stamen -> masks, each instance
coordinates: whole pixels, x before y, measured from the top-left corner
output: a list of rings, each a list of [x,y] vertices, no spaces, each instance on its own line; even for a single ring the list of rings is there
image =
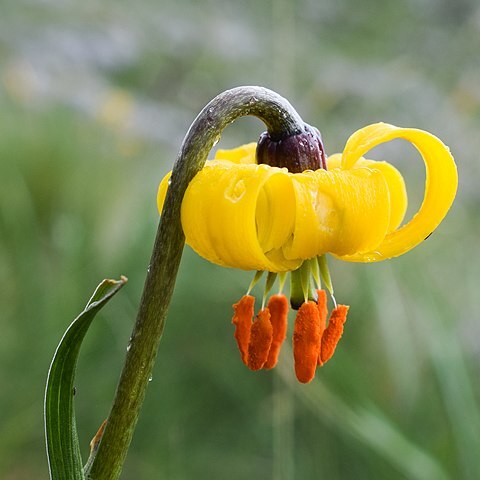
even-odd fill
[[[330,295],[332,300],[334,304],[334,308],[337,308],[338,307],[335,296],[332,294]]]
[[[327,304],[327,295],[325,290],[317,290],[318,299],[317,301],[317,305],[319,313],[320,321],[320,327],[321,337],[322,337],[326,328],[326,319],[328,311]],[[320,354],[318,358],[318,365],[322,365],[321,356],[321,349]]]
[[[321,353],[320,358],[321,364],[326,363],[333,355],[337,345],[343,333],[344,325],[349,307],[344,305],[338,305],[332,312],[329,321],[328,326],[323,335],[321,341]]]
[[[277,276],[277,273],[269,272],[268,271],[265,287],[263,296],[262,301],[262,305],[261,309],[263,310],[265,307],[266,299],[269,293],[272,288]]]
[[[271,316],[270,320],[273,328],[273,339],[268,355],[267,361],[263,368],[267,369],[271,369],[276,366],[281,347],[282,344],[286,337],[288,312],[288,299],[283,295],[277,294],[279,295],[274,295],[269,299],[268,306]]]
[[[332,282],[328,266],[327,261],[326,255],[322,255],[317,258],[317,263],[321,273],[321,277],[327,288],[334,304],[334,307],[337,308],[337,303],[334,295],[334,291]]]
[[[327,298],[326,291],[324,290],[317,290],[318,299],[317,300],[317,305],[320,317],[320,322],[322,335],[326,327],[326,318],[328,310],[327,307]]]
[[[302,287],[304,303],[308,302],[309,298],[309,294],[311,279],[311,274],[310,261],[306,260],[302,265],[300,269],[301,279],[301,287]]]
[[[296,270],[291,272],[290,302],[293,309],[298,310],[302,305],[310,300],[312,301],[316,301],[317,297],[315,289],[313,287],[311,276],[310,260],[307,260],[302,263],[301,267]]]
[[[242,360],[245,365],[248,365],[248,348],[251,336],[252,320],[254,313],[254,304],[255,300],[253,296],[246,295],[241,298],[239,302],[233,305],[234,311],[234,315],[232,319],[232,322],[235,326],[234,336],[236,340],[241,356]]]
[[[260,311],[257,316],[257,320],[252,324],[250,340],[248,347],[248,362],[247,366],[254,371],[260,370],[263,367],[267,360],[273,337],[273,328],[270,319],[270,313],[268,308],[267,308]]]
[[[317,258],[318,264],[323,282],[324,282],[327,289],[332,297],[333,299],[334,292],[330,274],[328,267],[326,256],[327,255],[322,255],[318,257]]]
[[[287,276],[287,272],[281,272],[278,274],[279,278],[279,289],[278,294],[280,295],[282,294],[285,283]]]
[[[293,349],[295,365],[295,370],[297,378],[301,383],[309,383],[314,377],[321,346],[320,317],[317,304],[313,300],[303,304],[299,310],[295,322],[293,338]]]
[[[310,258],[310,264],[312,276],[315,282],[315,285],[317,289],[317,293],[321,288],[321,283],[320,272],[318,262],[316,258],[312,258],[311,260]]]
[[[251,282],[247,291],[246,295],[249,295],[251,291],[258,282],[262,276],[264,272],[260,270],[256,272],[254,277]]]

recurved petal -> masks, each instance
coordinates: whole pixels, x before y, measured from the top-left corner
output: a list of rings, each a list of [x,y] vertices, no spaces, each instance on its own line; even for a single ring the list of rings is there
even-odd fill
[[[390,198],[386,180],[380,171],[367,168],[357,168],[346,171],[337,169],[331,171],[321,170],[297,174],[292,178],[296,199],[296,215],[293,235],[283,250],[286,258],[310,258],[329,252],[338,255],[352,254],[371,250],[380,244],[386,235],[390,219]]]
[[[335,197],[332,193],[336,177],[329,173],[325,176],[326,182],[319,181],[319,177],[312,171],[298,173],[292,176],[292,182],[294,193],[294,199],[296,211],[293,233],[283,247],[283,252],[286,258],[294,259],[298,258],[303,259],[312,258],[328,251],[332,248],[341,220],[337,214],[337,208]]]
[[[342,156],[342,168],[347,169],[352,167],[362,155],[379,144],[398,138],[402,138],[410,142],[416,147],[423,159],[426,167],[426,179],[424,199],[420,209],[408,223],[397,230],[388,234],[383,242],[376,248],[370,252],[342,257],[342,259],[349,261],[370,262],[377,261],[401,255],[419,244],[435,230],[447,213],[455,197],[458,181],[456,166],[449,150],[437,137],[425,131],[407,128],[401,128],[382,123],[378,123],[364,128],[355,133],[349,138]]]
[[[280,254],[278,249],[291,234],[295,213],[290,176],[286,170],[263,165],[247,164],[230,164],[224,161],[212,161],[200,172],[194,178],[187,189],[182,205],[182,223],[188,244],[203,257],[220,265],[248,270],[287,271],[298,268],[300,260],[287,260]]]
[[[384,161],[377,161],[362,159],[357,164],[357,165],[380,171],[383,175],[387,184],[390,196],[390,219],[387,234],[398,228],[405,215],[408,203],[407,194],[404,179],[398,170],[392,165]]]
[[[394,231],[401,223],[405,215],[408,203],[407,194],[404,180],[400,172],[392,165],[384,161],[377,161],[366,159],[362,157],[353,165],[352,169],[364,167],[379,170],[383,174],[389,190],[390,196],[390,220],[388,229],[388,233]],[[341,169],[342,155],[340,154],[330,155],[327,161],[328,170]]]

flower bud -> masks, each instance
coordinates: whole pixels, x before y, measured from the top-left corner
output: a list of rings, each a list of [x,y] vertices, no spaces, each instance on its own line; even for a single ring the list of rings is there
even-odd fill
[[[273,140],[268,132],[262,133],[257,144],[256,155],[257,164],[265,164],[276,167],[286,167],[291,173],[298,173],[308,170],[326,169],[325,151],[319,130],[305,123],[303,132],[277,140]]]

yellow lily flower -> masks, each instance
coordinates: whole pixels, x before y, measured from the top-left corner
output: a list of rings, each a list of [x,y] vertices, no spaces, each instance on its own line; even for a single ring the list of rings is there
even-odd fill
[[[451,152],[438,138],[425,131],[379,123],[360,129],[348,139],[343,153],[329,156],[326,169],[291,174],[287,169],[256,163],[256,144],[252,143],[232,150],[219,150],[189,184],[182,203],[181,215],[186,241],[197,253],[212,262],[223,266],[276,273],[296,271],[309,260],[330,253],[343,260],[354,262],[375,262],[401,255],[419,244],[435,230],[452,204],[457,188],[457,171]],[[341,335],[348,307],[340,305],[334,309],[328,327],[325,326],[326,307],[321,306],[323,295],[319,289],[317,304],[308,300],[307,293],[300,309],[294,336],[294,349],[297,374],[300,381],[311,381],[317,364],[323,364],[331,355]],[[426,165],[426,185],[422,206],[410,221],[400,227],[407,208],[407,197],[404,181],[397,169],[388,163],[365,159],[364,155],[376,145],[401,137],[412,143],[420,153]],[[266,320],[271,307],[262,308],[254,331],[252,327],[253,304],[248,293],[236,306],[234,322],[237,327],[236,336],[244,362],[255,369],[274,366],[276,359],[268,359],[268,352],[279,330],[275,330],[275,323],[283,324],[286,312]],[[168,185],[169,173],[160,184],[157,201],[161,213]],[[331,354],[322,356],[321,348],[331,349]],[[315,323],[314,334],[303,335]],[[311,358],[304,369],[305,357]],[[255,342],[264,346],[256,348]]]

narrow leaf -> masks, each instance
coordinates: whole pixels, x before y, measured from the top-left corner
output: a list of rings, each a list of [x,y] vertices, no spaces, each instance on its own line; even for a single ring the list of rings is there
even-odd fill
[[[48,460],[51,480],[84,480],[82,463],[76,429],[75,414],[73,406],[75,371],[80,347],[84,337],[96,313],[120,290],[127,280],[123,275],[118,281],[108,279],[103,281],[97,288],[81,314],[74,320],[65,333],[56,350],[49,370],[45,396],[45,428]]]

